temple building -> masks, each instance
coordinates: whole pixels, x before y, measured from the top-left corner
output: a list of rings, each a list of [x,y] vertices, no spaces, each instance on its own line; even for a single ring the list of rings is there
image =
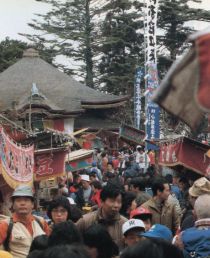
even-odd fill
[[[33,49],[28,49],[23,53],[23,58],[0,74],[0,112],[14,121],[21,122],[23,127],[32,131],[41,131],[46,127],[61,131],[68,133],[72,133],[73,131],[87,127],[91,130],[98,130],[102,128],[108,130],[119,128],[119,123],[111,119],[113,112],[117,112],[118,108],[124,106],[129,96],[117,96],[103,93],[86,86],[75,80],[43,60],[39,56],[38,52]]]

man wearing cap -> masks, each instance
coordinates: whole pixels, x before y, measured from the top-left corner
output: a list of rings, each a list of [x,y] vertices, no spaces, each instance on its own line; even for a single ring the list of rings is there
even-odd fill
[[[99,181],[102,181],[103,177],[102,179],[102,175],[101,171],[97,166],[97,162],[95,161],[92,162],[92,167],[90,168],[90,172],[95,172]]]
[[[151,228],[152,224],[152,213],[147,209],[143,207],[137,207],[137,208],[131,211],[130,214],[130,219],[137,219],[143,221],[145,227],[145,231],[147,231]]]
[[[81,208],[85,205],[90,204],[91,202],[91,198],[93,194],[92,187],[91,189],[90,183],[90,179],[89,175],[87,175],[83,174],[82,176],[81,174],[81,186],[79,190],[75,193],[76,198],[75,199],[76,204]]]
[[[202,177],[198,179],[197,179],[189,189],[189,200],[191,207],[191,209],[188,209],[183,216],[182,222],[181,225],[181,231],[194,226],[195,220],[194,213],[193,215],[193,210],[196,199],[200,196],[204,194],[210,194],[210,182],[207,178],[203,177]]]
[[[140,235],[141,237],[150,238],[156,238],[163,239],[167,241],[171,242],[173,237],[171,230],[167,227],[163,225],[159,224],[154,224],[150,229],[150,230],[144,233],[141,233]]]
[[[0,221],[0,244],[4,246],[7,251],[9,250],[11,254],[12,254],[14,258],[25,258],[28,254],[31,244],[31,243],[35,237],[40,235],[49,233],[49,229],[47,223],[42,218],[33,216],[32,211],[34,207],[34,198],[32,190],[29,186],[25,185],[19,185],[14,191],[12,195],[12,204],[13,214],[11,218]]]
[[[122,227],[122,231],[124,236],[124,241],[126,246],[132,246],[136,244],[139,240],[139,234],[145,232],[145,227],[143,221],[138,219],[130,219],[124,223]]]

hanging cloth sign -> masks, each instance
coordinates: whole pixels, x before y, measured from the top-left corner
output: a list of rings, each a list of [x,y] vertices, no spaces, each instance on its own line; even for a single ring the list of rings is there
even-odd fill
[[[188,138],[184,137],[184,138],[171,143],[167,143],[163,144],[160,148],[159,157],[158,161],[159,165],[170,167],[181,165],[200,174],[209,178],[210,176],[209,170],[210,166],[210,158],[204,156],[208,148],[207,144],[206,146],[200,143],[196,143],[196,142]]]
[[[136,70],[136,73],[134,87],[134,111],[135,127],[138,129],[140,129],[141,113],[141,83],[144,73],[144,69],[140,67],[139,66]]]
[[[149,63],[147,67],[148,76],[147,77],[147,87],[148,93],[146,97],[147,109],[146,115],[147,115],[146,131],[148,140],[158,139],[160,136],[160,126],[159,124],[160,110],[159,106],[155,103],[151,101],[151,95],[152,97],[154,91],[158,86],[158,78],[157,65],[154,63]],[[157,149],[157,147],[156,146],[149,143],[147,143],[147,149]]]
[[[156,37],[157,28],[157,24],[158,4],[159,6],[158,0],[146,0],[146,15],[145,30],[146,52],[146,72],[147,86],[146,90],[148,93],[146,96],[146,135],[146,140],[158,139],[160,134],[159,121],[159,113],[160,111],[158,105],[151,101],[151,97],[155,89],[158,88],[159,84],[158,80],[157,61],[156,44],[157,46]],[[146,149],[157,149],[153,144],[147,143],[146,145]]]
[[[146,32],[145,34],[147,46],[146,53],[146,61],[149,62],[155,63],[157,62],[156,49],[156,39],[157,23],[158,5],[158,0],[147,0],[146,3],[146,17],[145,26]]]
[[[65,172],[65,160],[67,152],[68,151],[61,151],[52,153],[51,152],[40,154],[36,154],[35,157],[35,180],[39,181],[44,179],[48,179],[52,177],[65,175],[64,174]]]
[[[6,135],[2,127],[0,127],[0,161],[1,159],[0,169],[3,176],[8,185],[14,189],[15,188],[20,184],[25,184],[32,185],[33,183],[34,158],[34,146],[32,145],[29,147],[24,147],[20,145],[18,145],[10,138]]]

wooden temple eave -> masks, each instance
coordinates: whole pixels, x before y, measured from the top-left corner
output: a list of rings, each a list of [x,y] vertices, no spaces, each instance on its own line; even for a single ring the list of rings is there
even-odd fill
[[[82,112],[83,114],[85,110],[81,110],[68,112],[53,112],[55,111],[50,112],[47,110],[43,108],[34,108],[30,110],[28,109],[22,112],[18,110],[18,118],[21,119],[25,119],[27,116],[35,114],[39,114],[50,119],[61,119],[74,118],[81,114]]]
[[[102,104],[86,104],[82,103],[82,107],[85,109],[105,109],[114,108],[122,106],[125,106],[127,102],[127,100],[125,101],[120,102],[116,103]]]
[[[126,96],[120,97],[119,97],[116,99],[110,99],[106,100],[108,99],[100,100],[102,99],[98,100],[81,100],[81,103],[84,104],[90,104],[90,105],[94,104],[98,105],[96,104],[111,104],[123,102],[128,100],[131,96],[127,95]]]

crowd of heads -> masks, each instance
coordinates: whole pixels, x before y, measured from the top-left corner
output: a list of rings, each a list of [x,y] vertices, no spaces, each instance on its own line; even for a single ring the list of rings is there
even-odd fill
[[[153,212],[143,205],[153,198],[160,209],[170,198],[175,198],[181,211],[182,218],[180,224],[180,231],[193,227],[196,220],[210,219],[210,181],[204,177],[200,178],[177,173],[168,174],[164,176],[154,168],[154,164],[149,164],[145,166],[138,164],[137,160],[133,152],[130,150],[113,156],[110,158],[105,151],[92,163],[92,167],[88,170],[76,171],[72,176],[71,182],[67,179],[62,181],[59,185],[59,193],[53,197],[50,201],[45,203],[47,211],[46,214],[50,222],[51,232],[49,236],[41,235],[34,238],[29,251],[28,258],[62,258],[66,257],[89,258],[112,258],[116,256],[123,258],[133,258],[137,257],[146,258],[182,258],[184,254],[181,249],[171,243],[176,240],[176,232],[161,223],[153,223]],[[27,189],[17,189],[12,196],[12,209],[18,213],[23,214],[33,210],[34,206],[34,194]],[[124,248],[122,251],[107,230],[107,225],[113,225],[120,215],[128,219],[122,224],[120,229],[123,237]],[[103,219],[96,221],[82,232],[79,231],[76,224],[82,217],[86,213],[95,211],[100,210],[103,215]],[[139,161],[142,155],[147,155],[141,147],[136,148]],[[26,200],[26,205],[22,206],[20,204],[23,199]],[[191,211],[191,217],[188,215]]]

